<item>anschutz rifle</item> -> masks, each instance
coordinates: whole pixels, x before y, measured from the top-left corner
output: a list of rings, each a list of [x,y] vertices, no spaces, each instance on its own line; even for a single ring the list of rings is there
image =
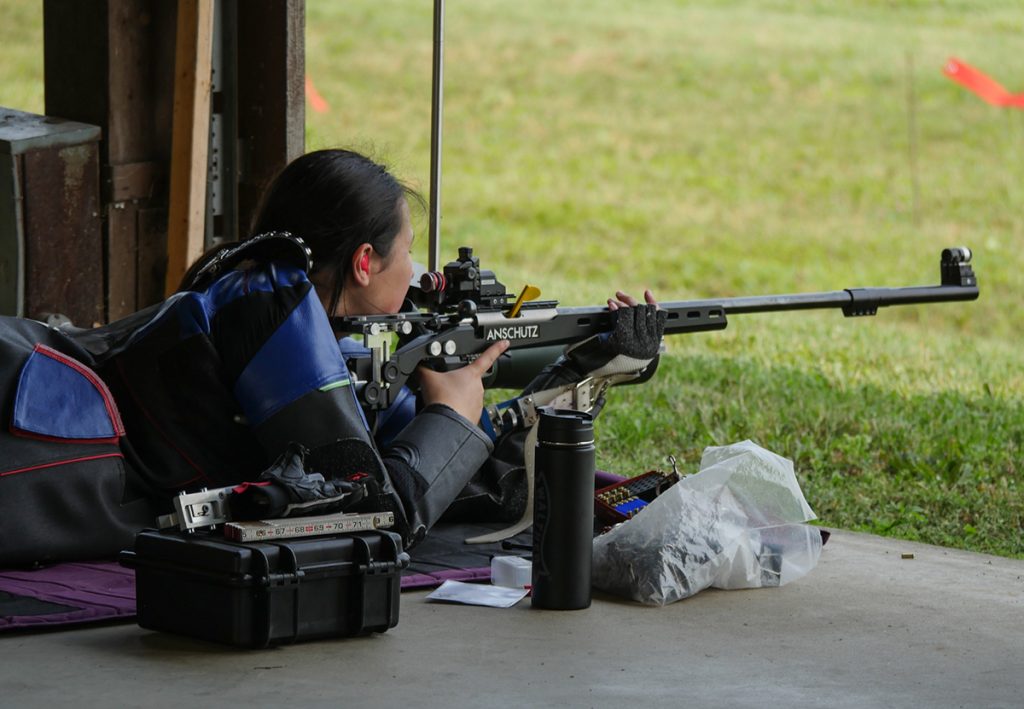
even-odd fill
[[[542,365],[554,360],[562,347],[614,329],[616,313],[603,306],[557,308],[557,301],[539,301],[511,304],[514,298],[489,270],[482,270],[470,247],[461,247],[458,259],[447,264],[442,272],[428,272],[421,277],[418,305],[425,310],[387,315],[332,318],[332,325],[337,333],[361,334],[369,355],[349,359],[359,399],[367,409],[387,409],[420,364],[443,371],[466,365],[495,341],[505,339],[512,343],[495,368],[500,368],[510,353],[543,353],[516,379],[496,380],[497,386],[523,386]],[[740,297],[658,303],[667,313],[665,335],[725,329],[728,315],[810,309],[840,308],[846,317],[875,315],[880,307],[978,299],[979,291],[971,264],[971,249],[959,247],[941,251],[939,286],[853,288],[825,292]],[[602,391],[579,390],[569,404],[587,411]],[[492,424],[505,429],[518,422],[502,421],[500,412],[492,412]],[[656,358],[640,380],[648,380],[657,364]],[[390,349],[397,334],[397,347]]]

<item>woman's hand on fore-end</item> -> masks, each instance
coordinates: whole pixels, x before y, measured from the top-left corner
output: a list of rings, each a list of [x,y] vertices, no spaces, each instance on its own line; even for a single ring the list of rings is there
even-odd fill
[[[638,301],[633,297],[621,291],[617,291],[614,298],[608,298],[607,303],[609,310],[616,310],[620,308],[632,307],[638,304]],[[648,304],[657,306],[657,302],[651,290],[648,289],[644,291],[644,302]]]

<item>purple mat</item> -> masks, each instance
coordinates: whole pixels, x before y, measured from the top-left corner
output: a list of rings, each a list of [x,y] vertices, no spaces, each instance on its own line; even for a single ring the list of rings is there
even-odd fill
[[[133,572],[120,566],[115,562],[81,562],[61,564],[37,570],[0,570],[0,591],[5,594],[0,607],[0,630],[21,627],[63,625],[133,617],[135,613],[135,592]]]

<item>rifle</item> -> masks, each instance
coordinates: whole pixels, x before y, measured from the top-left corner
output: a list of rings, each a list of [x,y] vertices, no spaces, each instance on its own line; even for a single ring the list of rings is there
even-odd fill
[[[554,360],[565,346],[613,330],[617,313],[603,306],[557,308],[557,301],[511,302],[514,298],[490,270],[484,270],[470,247],[461,247],[456,260],[447,264],[442,272],[427,272],[421,277],[419,291],[411,290],[419,310],[394,314],[331,318],[336,333],[361,334],[369,355],[349,358],[358,397],[366,409],[386,409],[421,364],[443,371],[466,365],[496,340],[507,339],[511,345],[495,368],[501,368],[504,358],[515,360],[517,352],[529,355],[530,366],[513,368],[510,377],[491,376],[490,386],[524,385],[542,365]],[[940,284],[928,286],[850,288],[836,291],[739,297],[658,303],[668,313],[664,333],[671,335],[726,329],[728,315],[798,310],[840,308],[846,317],[874,316],[880,307],[974,300],[980,295],[968,247],[944,248],[940,258]],[[536,418],[536,406],[552,404],[588,411],[614,381],[580,382],[566,398],[542,402],[526,397],[515,402],[514,408],[490,409],[490,420],[496,429],[507,430],[529,424]],[[649,380],[658,364],[656,357],[637,381]],[[390,348],[397,335],[397,347]]]

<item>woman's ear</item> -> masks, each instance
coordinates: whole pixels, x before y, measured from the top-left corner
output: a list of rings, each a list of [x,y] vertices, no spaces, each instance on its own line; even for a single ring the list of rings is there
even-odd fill
[[[370,266],[373,249],[372,245],[368,243],[364,243],[357,248],[352,257],[351,270],[351,277],[356,284],[364,286],[369,284],[370,278]]]

